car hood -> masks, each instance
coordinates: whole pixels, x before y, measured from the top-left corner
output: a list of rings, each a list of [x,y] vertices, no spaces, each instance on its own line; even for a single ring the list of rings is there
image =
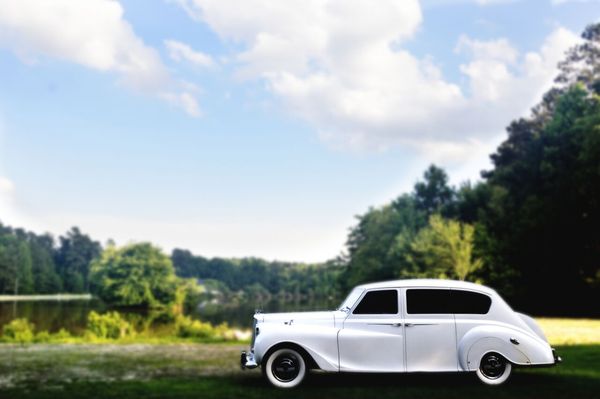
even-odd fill
[[[259,321],[267,323],[280,323],[290,325],[323,324],[329,324],[334,325],[335,321],[334,311],[319,311],[315,312],[297,312],[275,313],[258,314],[254,316]]]

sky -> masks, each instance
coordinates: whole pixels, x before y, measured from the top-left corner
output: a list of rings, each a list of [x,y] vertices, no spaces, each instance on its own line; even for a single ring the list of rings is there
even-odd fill
[[[75,225],[102,242],[112,238],[119,244],[149,240],[164,249],[185,248],[204,256],[240,257],[257,256],[272,260],[320,262],[340,254],[355,216],[410,190],[430,163],[444,167],[454,185],[479,179],[481,170],[490,168],[489,155],[505,137],[505,126],[513,119],[527,115],[556,76],[556,66],[587,24],[600,21],[599,0],[344,0],[0,0],[0,222],[58,235]]]

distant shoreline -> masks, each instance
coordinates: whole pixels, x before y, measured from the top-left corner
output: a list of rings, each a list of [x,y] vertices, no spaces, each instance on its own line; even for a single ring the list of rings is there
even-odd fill
[[[84,300],[92,300],[92,294],[49,294],[47,295],[0,295],[0,302],[32,301],[61,301]]]

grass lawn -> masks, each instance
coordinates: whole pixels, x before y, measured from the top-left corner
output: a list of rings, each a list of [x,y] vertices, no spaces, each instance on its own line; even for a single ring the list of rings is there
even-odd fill
[[[70,344],[0,345],[0,398],[14,399],[27,398],[237,398],[376,398],[459,398],[469,397],[502,398],[600,398],[600,341],[600,323],[596,321],[585,321],[579,331],[581,341],[593,343],[557,346],[558,353],[564,358],[564,363],[552,368],[518,369],[504,386],[488,387],[479,383],[474,374],[440,374],[382,375],[313,373],[301,388],[291,391],[283,391],[272,388],[263,381],[259,370],[241,372],[238,365],[238,354],[245,344],[167,344],[163,345],[133,344],[122,345],[108,344]],[[558,329],[564,327],[565,320],[556,323]],[[557,338],[548,333],[552,342]]]

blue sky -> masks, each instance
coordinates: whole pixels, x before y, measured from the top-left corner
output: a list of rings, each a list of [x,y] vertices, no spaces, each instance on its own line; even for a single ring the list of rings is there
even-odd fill
[[[432,161],[446,168],[454,184],[478,178],[480,169],[489,167],[488,155],[504,137],[503,127],[512,119],[526,114],[551,83],[557,62],[587,24],[598,21],[600,3],[596,1],[405,0],[365,1],[172,0],[168,1],[117,0],[5,0],[0,6],[0,221],[58,235],[74,224],[101,241],[112,238],[121,243],[149,240],[164,248],[183,247],[207,256],[261,256],[269,259],[321,261],[339,254],[355,215],[409,190]]]

